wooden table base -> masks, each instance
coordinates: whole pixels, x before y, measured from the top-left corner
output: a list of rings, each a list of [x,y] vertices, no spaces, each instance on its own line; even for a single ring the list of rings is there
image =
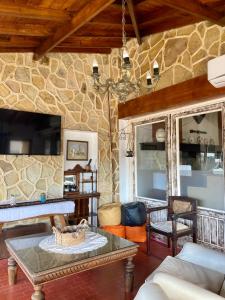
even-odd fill
[[[125,267],[125,291],[127,292],[131,292],[133,288],[134,276],[134,269],[135,265],[133,263],[133,257],[129,257],[127,260],[127,263]]]
[[[17,265],[16,261],[12,258],[14,257],[10,257],[8,260],[8,282],[10,286],[14,285],[16,283],[17,275]]]
[[[11,256],[8,261],[8,275],[9,285],[12,285],[16,283],[16,277],[17,263],[24,270],[26,275],[34,287],[34,291],[31,297],[31,300],[45,300],[45,295],[42,289],[45,284],[52,281],[74,274],[82,272],[109,264],[110,263],[122,260],[126,260],[125,271],[125,292],[129,293],[132,291],[134,279],[134,267],[133,258],[136,254],[139,246],[126,240],[127,246],[120,249],[116,249],[116,251],[111,250],[111,251],[93,256],[83,258],[82,255],[80,260],[75,261],[71,258],[71,262],[61,265],[55,266],[50,263],[49,269],[44,272],[40,271],[34,273],[30,271],[29,264],[21,259],[20,247],[14,248],[13,240],[15,244],[18,239],[6,239],[6,245]],[[27,242],[22,239],[18,238],[27,248],[23,249],[25,254],[29,253],[31,255],[33,254],[33,250],[40,241],[40,237],[45,237],[46,235],[38,234],[30,237],[33,243],[31,248],[27,246]],[[108,232],[106,237],[110,238],[111,236]],[[43,263],[44,259],[39,262]],[[42,258],[41,254],[39,258]]]
[[[45,300],[45,295],[43,291],[42,290],[43,286],[41,285],[37,285],[35,286],[34,287],[34,292],[31,297],[31,300]]]

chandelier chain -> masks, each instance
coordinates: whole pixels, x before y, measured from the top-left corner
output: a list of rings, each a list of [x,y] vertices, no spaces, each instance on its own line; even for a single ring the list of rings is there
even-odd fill
[[[127,47],[126,46],[126,34],[125,29],[126,21],[125,17],[126,9],[126,0],[122,0],[122,40],[123,48]]]
[[[156,85],[159,79],[159,68],[157,62],[153,66],[154,73],[152,78],[150,72],[147,72],[146,77],[146,85],[142,85],[140,78],[137,80],[131,80],[131,72],[132,64],[129,57],[129,52],[126,45],[127,39],[127,35],[125,30],[126,24],[126,10],[127,0],[121,0],[122,23],[121,25],[122,43],[122,47],[120,57],[120,72],[118,80],[115,80],[111,77],[102,82],[100,79],[100,75],[98,69],[98,65],[96,59],[93,63],[93,71],[92,75],[94,82],[93,84],[95,89],[98,93],[103,94],[106,92],[109,92],[117,97],[118,97],[119,102],[126,102],[129,95],[139,95],[142,88],[147,89],[147,91],[155,90],[153,84]]]

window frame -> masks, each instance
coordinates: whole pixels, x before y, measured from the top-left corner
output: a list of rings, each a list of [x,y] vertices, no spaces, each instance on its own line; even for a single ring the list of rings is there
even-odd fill
[[[172,191],[174,195],[180,195],[180,172],[179,167],[180,163],[179,142],[179,120],[183,118],[188,117],[194,116],[200,114],[204,114],[216,112],[221,111],[222,127],[222,145],[223,163],[223,167],[225,172],[225,161],[224,157],[225,141],[225,129],[224,125],[225,111],[225,103],[215,103],[217,104],[206,105],[202,107],[188,108],[187,110],[173,114],[171,114],[172,140],[171,151],[172,149]],[[198,206],[198,208],[210,211],[221,212],[225,212],[225,188],[224,191],[224,209],[222,210],[215,209],[203,206]],[[225,181],[225,173],[224,175],[224,183]]]
[[[143,126],[148,124],[152,124],[164,122],[165,124],[165,144],[166,166],[166,178],[167,182],[166,193],[166,199],[164,200],[157,199],[144,197],[138,195],[137,176],[137,155],[135,155],[134,164],[134,194],[136,199],[138,199],[150,201],[162,202],[164,203],[168,201],[168,197],[171,193],[171,178],[170,169],[171,171],[170,165],[171,159],[170,161],[171,153],[171,142],[170,117],[169,115],[165,116],[165,115],[160,117],[154,118],[150,118],[143,121],[133,123],[134,133],[134,139],[135,153],[137,153],[137,147],[140,145],[137,145],[137,129],[139,126]]]

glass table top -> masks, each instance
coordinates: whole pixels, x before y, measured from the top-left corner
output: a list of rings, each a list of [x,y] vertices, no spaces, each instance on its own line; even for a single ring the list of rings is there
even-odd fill
[[[6,244],[12,254],[14,254],[18,263],[23,265],[31,275],[35,274],[55,268],[61,267],[69,264],[92,258],[96,258],[99,256],[112,253],[116,251],[122,251],[128,248],[132,247],[139,247],[134,243],[129,241],[118,237],[102,230],[94,227],[89,230],[98,233],[106,237],[108,241],[106,245],[102,247],[95,250],[79,254],[61,254],[50,252],[44,250],[39,247],[39,243],[44,239],[49,236],[49,233],[36,234],[7,239]]]

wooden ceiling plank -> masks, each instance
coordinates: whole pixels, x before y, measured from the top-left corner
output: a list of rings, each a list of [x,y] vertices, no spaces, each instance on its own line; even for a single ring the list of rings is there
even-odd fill
[[[10,47],[0,47],[0,53],[18,53],[31,52],[31,53],[33,52],[35,48],[31,47],[27,48],[28,47],[12,47],[14,48]]]
[[[17,42],[12,43],[8,42],[5,42],[0,40],[0,47],[6,47],[10,49],[14,48],[15,47],[20,48],[20,47],[24,48],[26,47],[30,47],[34,48],[37,47],[38,43],[38,41],[34,42],[36,41],[27,42],[23,43]]]
[[[168,6],[181,11],[187,13],[203,20],[207,20],[222,26],[225,24],[219,20],[224,17],[224,15],[212,9],[210,9],[194,0],[160,0],[161,3]],[[153,0],[153,2],[158,2],[158,0]]]
[[[175,18],[165,19],[165,21],[152,24],[148,26],[142,26],[142,24],[140,25],[141,35],[143,36],[147,36],[147,35],[161,32],[173,29],[180,27],[186,26],[192,24],[196,23],[200,20],[196,19],[194,16],[188,15],[190,16],[179,18]]]
[[[0,34],[5,35],[12,35],[31,36],[44,37],[48,36],[53,32],[47,28],[47,26],[36,24],[27,24],[8,22],[1,22],[0,25]]]
[[[150,15],[145,12],[146,13],[140,13],[139,16],[140,21],[139,22],[139,28],[147,26],[150,24],[155,24],[153,23],[161,22],[163,23],[165,19],[170,18],[178,17],[178,16],[180,13],[180,11],[178,11],[172,8],[168,7],[164,7],[153,11],[151,13],[151,17],[148,16]]]
[[[58,10],[46,8],[33,7],[29,6],[25,6],[13,4],[6,5],[6,4],[0,2],[0,16],[7,16],[19,18],[37,19],[42,20],[47,20],[59,22],[65,22],[70,20],[71,18],[70,14],[62,10]]]
[[[141,43],[142,43],[140,34],[137,21],[136,15],[133,3],[133,0],[127,0],[127,3],[128,9],[131,19],[134,29],[137,40],[139,45],[141,45]]]
[[[39,59],[44,55],[51,50],[76,31],[102,11],[109,5],[115,1],[113,0],[91,0],[72,18],[71,22],[69,22],[58,28],[55,33],[39,46],[36,50],[34,55],[34,59]]]
[[[119,119],[123,118],[127,118],[136,117],[145,114],[153,113],[172,109],[196,103],[200,103],[201,101],[205,101],[219,97],[225,95],[225,88],[221,88],[217,89],[210,84],[207,78],[207,75],[204,75],[197,77],[160,90],[149,94],[144,95],[124,103],[119,104],[118,109],[118,113]]]
[[[110,54],[111,52],[111,48],[93,48],[95,47],[89,48],[75,48],[67,47],[59,48],[61,47],[56,47],[50,52],[55,52],[78,53],[88,53],[105,54]]]
[[[71,36],[65,40],[60,44],[57,46],[60,47],[60,48],[66,46],[73,48],[80,47],[87,47],[93,48],[93,45],[97,45],[100,49],[101,47],[108,48],[120,48],[122,45],[122,39],[119,37],[99,37],[81,36],[83,37],[77,36]]]

